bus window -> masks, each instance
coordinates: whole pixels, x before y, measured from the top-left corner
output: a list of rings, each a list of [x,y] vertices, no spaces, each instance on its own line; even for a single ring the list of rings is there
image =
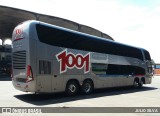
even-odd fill
[[[59,28],[53,28],[51,27],[38,24],[37,23],[36,28],[38,37],[40,41],[40,42],[45,43],[49,45],[61,47],[76,49],[81,50],[96,52],[103,53],[118,55],[123,56],[132,57],[137,58],[143,60],[143,57],[140,49],[129,46],[116,43],[114,43],[111,41],[106,41],[101,39],[97,39],[99,38],[94,36],[82,35],[81,33],[77,33],[66,30]]]
[[[107,64],[93,63],[92,64],[92,70],[94,74],[105,74],[106,76]]]
[[[43,60],[39,60],[39,74],[51,74],[51,62]]]
[[[144,50],[145,59],[151,61],[150,55],[148,51]]]
[[[140,75],[145,74],[145,70],[142,68],[136,66],[126,65],[120,65],[110,64],[108,65],[107,74],[112,75]]]

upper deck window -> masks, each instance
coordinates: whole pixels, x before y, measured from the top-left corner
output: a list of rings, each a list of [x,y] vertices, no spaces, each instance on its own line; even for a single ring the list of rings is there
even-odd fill
[[[104,40],[94,36],[91,36],[77,32],[73,31],[66,30],[62,28],[53,27],[41,25],[42,24],[36,24],[37,34],[40,41],[49,45],[57,46],[62,47],[75,49],[88,51],[95,52],[110,54],[124,56],[137,58],[143,60],[143,57],[140,49],[125,45],[119,44],[118,43],[107,40]]]
[[[151,61],[150,55],[148,51],[144,50],[145,59]]]

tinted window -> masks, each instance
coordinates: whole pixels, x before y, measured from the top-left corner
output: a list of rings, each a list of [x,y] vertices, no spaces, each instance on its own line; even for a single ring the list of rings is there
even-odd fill
[[[116,65],[110,64],[109,63],[108,68],[106,73],[108,74],[115,75],[115,74],[120,75],[136,75],[145,74],[145,70],[143,68],[135,66],[129,65]]]
[[[40,41],[47,44],[56,46],[69,48],[82,50],[95,52],[111,54],[123,56],[125,56],[137,58],[143,60],[142,54],[140,49],[120,44],[107,40],[100,39],[96,37],[85,35],[81,33],[78,33],[74,31],[65,30],[60,28],[54,27],[45,26],[38,24],[36,25],[37,33],[38,37]]]
[[[96,74],[106,74],[107,68],[107,64],[93,63],[92,64],[92,71]]]
[[[51,74],[51,62],[43,60],[39,60],[39,74]]]
[[[135,66],[129,65],[120,65],[110,64],[106,65],[108,64],[93,63],[92,64],[92,69],[93,73],[100,75],[98,74],[113,75],[140,75],[145,74],[145,70],[143,68]]]
[[[145,59],[150,61],[151,60],[150,55],[148,51],[144,50]]]

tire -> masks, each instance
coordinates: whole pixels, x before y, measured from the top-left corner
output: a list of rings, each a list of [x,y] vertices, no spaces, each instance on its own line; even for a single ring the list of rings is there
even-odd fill
[[[142,79],[138,85],[139,88],[140,86],[140,89],[143,85],[144,83]]]
[[[139,86],[139,82],[136,81],[138,80],[134,80],[133,87],[135,87],[135,88]]]
[[[82,86],[82,91],[84,94],[88,94],[92,93],[93,89],[94,89],[93,84],[90,80],[86,80],[86,82],[85,80]]]
[[[78,92],[79,87],[77,82],[75,81],[70,81],[67,83],[66,90],[65,91],[68,96],[73,96],[77,94]]]

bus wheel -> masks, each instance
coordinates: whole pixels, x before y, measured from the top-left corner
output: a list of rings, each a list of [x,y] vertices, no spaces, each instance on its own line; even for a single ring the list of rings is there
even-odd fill
[[[75,81],[70,81],[67,83],[66,90],[65,91],[67,95],[72,96],[77,94],[78,90],[78,83]]]
[[[94,89],[92,81],[88,80],[84,81],[84,82],[82,86],[82,92],[85,94],[90,94],[93,90]]]
[[[139,83],[137,79],[135,79],[133,85],[133,87],[138,87],[139,85]]]
[[[142,87],[144,83],[142,79],[138,85],[138,87]]]

